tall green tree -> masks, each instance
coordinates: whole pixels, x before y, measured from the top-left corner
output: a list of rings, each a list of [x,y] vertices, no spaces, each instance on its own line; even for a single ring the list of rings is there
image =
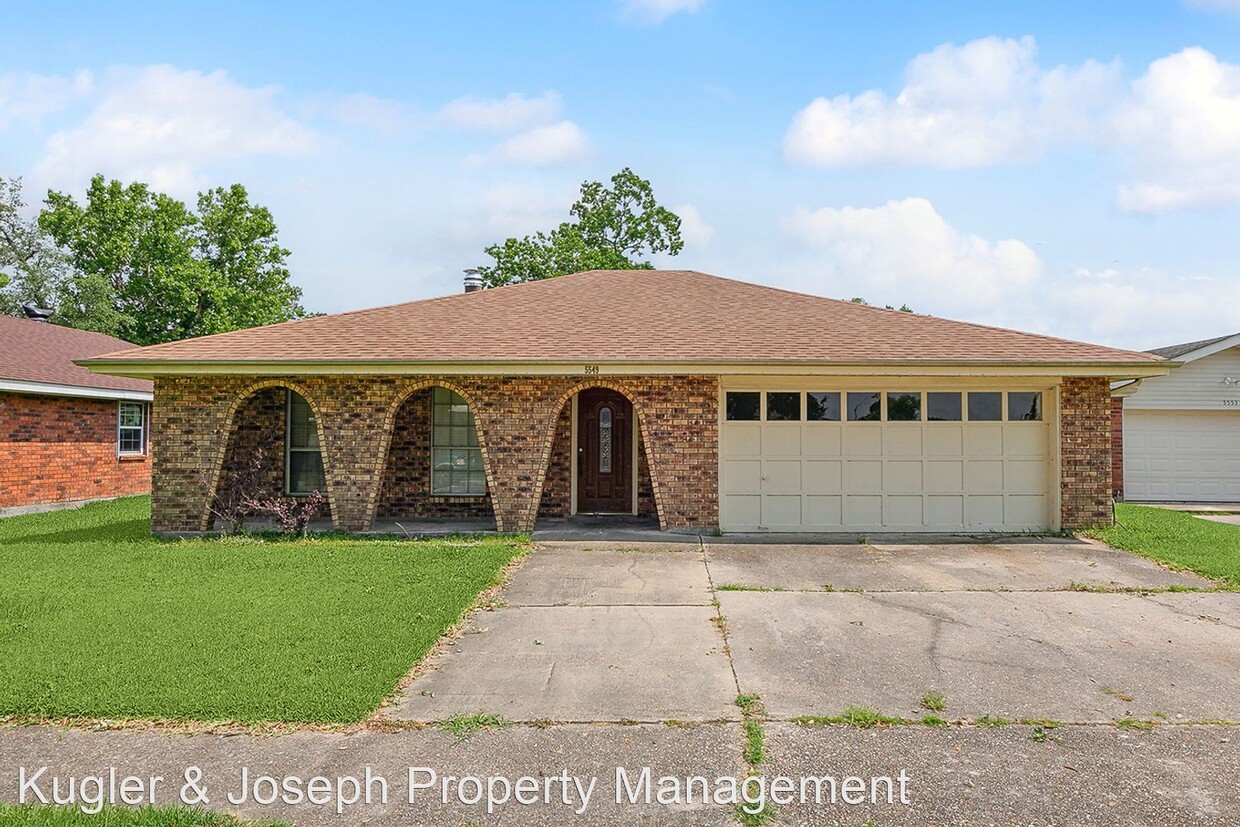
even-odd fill
[[[143,345],[284,321],[304,316],[300,290],[290,282],[286,262],[289,251],[279,245],[276,222],[267,208],[250,203],[246,190],[240,184],[199,193],[196,212],[175,198],[153,191],[144,183],[125,184],[95,176],[82,203],[64,193],[50,192],[35,228],[63,265],[48,281],[40,301],[55,309],[57,323],[108,333]],[[10,304],[19,298],[16,283],[5,289]]]
[[[489,246],[484,250],[496,263],[478,268],[485,284],[492,287],[542,279],[593,269],[651,269],[651,263],[642,259],[653,253],[678,254],[683,247],[680,231],[680,218],[657,202],[650,183],[626,167],[611,178],[609,187],[602,182],[583,182],[578,200],[570,208],[571,219],[548,233],[540,232]]]
[[[0,314],[21,315],[21,304],[27,303],[45,307],[54,307],[56,302],[56,288],[62,278],[66,264],[64,258],[54,244],[39,228],[36,218],[22,216],[26,205],[23,199],[21,178],[0,178]]]

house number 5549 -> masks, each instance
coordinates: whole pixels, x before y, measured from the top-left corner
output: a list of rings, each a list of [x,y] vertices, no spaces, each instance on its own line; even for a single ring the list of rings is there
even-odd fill
[[[592,365],[588,364],[584,366],[583,373],[587,375],[596,375],[600,373],[599,365]]]

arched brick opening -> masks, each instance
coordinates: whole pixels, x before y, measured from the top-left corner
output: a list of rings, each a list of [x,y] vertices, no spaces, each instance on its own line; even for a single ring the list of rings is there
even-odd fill
[[[488,453],[486,433],[474,399],[470,393],[456,383],[436,379],[418,381],[402,387],[384,415],[377,473],[378,483],[374,500],[368,508],[367,525],[372,527],[377,520],[406,518],[411,519],[442,519],[489,520],[498,525],[493,499],[496,488]],[[451,390],[463,398],[472,412],[486,480],[486,494],[482,498],[431,494],[432,434],[432,394],[435,387]]]
[[[211,484],[202,519],[202,530],[212,530],[217,517],[213,510],[217,501],[228,498],[232,492],[230,486],[237,485],[237,475],[248,473],[250,461],[261,453],[260,490],[276,497],[295,499],[285,493],[287,391],[294,391],[306,401],[314,415],[325,475],[327,503],[321,516],[332,519],[335,528],[336,501],[331,480],[330,459],[324,437],[324,423],[320,406],[311,393],[298,383],[273,379],[257,382],[247,387],[233,400],[225,417],[228,438],[221,442],[214,461]]]
[[[638,488],[638,515],[657,517],[661,529],[667,527],[654,464],[651,460],[651,450],[646,441],[646,415],[638,398],[630,389],[621,383],[605,379],[579,382],[561,396],[553,409],[556,413],[549,425],[544,446],[542,463],[537,486],[538,495],[534,501],[535,517],[567,517],[572,512],[571,487],[573,452],[571,424],[573,403],[579,393],[590,388],[606,388],[621,394],[632,404],[636,422],[638,457],[634,481]]]

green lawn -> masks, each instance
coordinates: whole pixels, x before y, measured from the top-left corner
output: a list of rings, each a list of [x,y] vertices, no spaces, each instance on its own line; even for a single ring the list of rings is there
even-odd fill
[[[1240,527],[1204,520],[1185,512],[1122,503],[1117,505],[1117,525],[1091,530],[1088,534],[1116,548],[1125,549],[1167,564],[1173,568],[1191,570],[1234,587],[1240,587]]]
[[[8,827],[248,827],[259,827],[258,823],[241,821],[230,816],[183,808],[144,808],[140,809],[108,808],[94,815],[85,814],[74,808],[15,806],[0,804],[0,822]],[[288,827],[282,822],[262,822],[263,827]]]
[[[196,720],[354,722],[365,718],[476,598],[528,544],[524,538],[498,537],[414,541],[332,537],[285,541],[248,537],[161,541],[149,536],[149,498],[140,497],[90,505],[82,509],[0,519],[0,716],[173,718]]]

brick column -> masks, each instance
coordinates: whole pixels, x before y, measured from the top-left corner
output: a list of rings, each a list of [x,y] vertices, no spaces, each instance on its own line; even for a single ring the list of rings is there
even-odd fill
[[[1122,499],[1124,494],[1123,457],[1123,397],[1111,397],[1111,450],[1112,456],[1111,469],[1112,483],[1111,488],[1114,496]]]
[[[152,474],[152,532],[204,531],[208,528],[208,498],[229,431],[228,417],[241,383],[232,378],[172,377],[156,379],[151,424]]]
[[[676,377],[641,377],[634,383],[633,394],[643,413],[644,441],[649,453],[656,499],[662,507],[660,528],[717,528],[719,523],[718,498],[718,378],[711,376],[680,376]]]
[[[382,376],[324,376],[304,378],[302,382],[318,403],[322,417],[324,471],[330,493],[334,527],[339,530],[356,532],[370,530],[381,487],[387,442],[385,431],[389,411],[396,397],[398,378]]]
[[[1104,377],[1070,377],[1064,379],[1060,389],[1060,417],[1061,519],[1063,529],[1070,530],[1101,524],[1110,524],[1112,520],[1111,491],[1111,449],[1112,427],[1109,381]]]

